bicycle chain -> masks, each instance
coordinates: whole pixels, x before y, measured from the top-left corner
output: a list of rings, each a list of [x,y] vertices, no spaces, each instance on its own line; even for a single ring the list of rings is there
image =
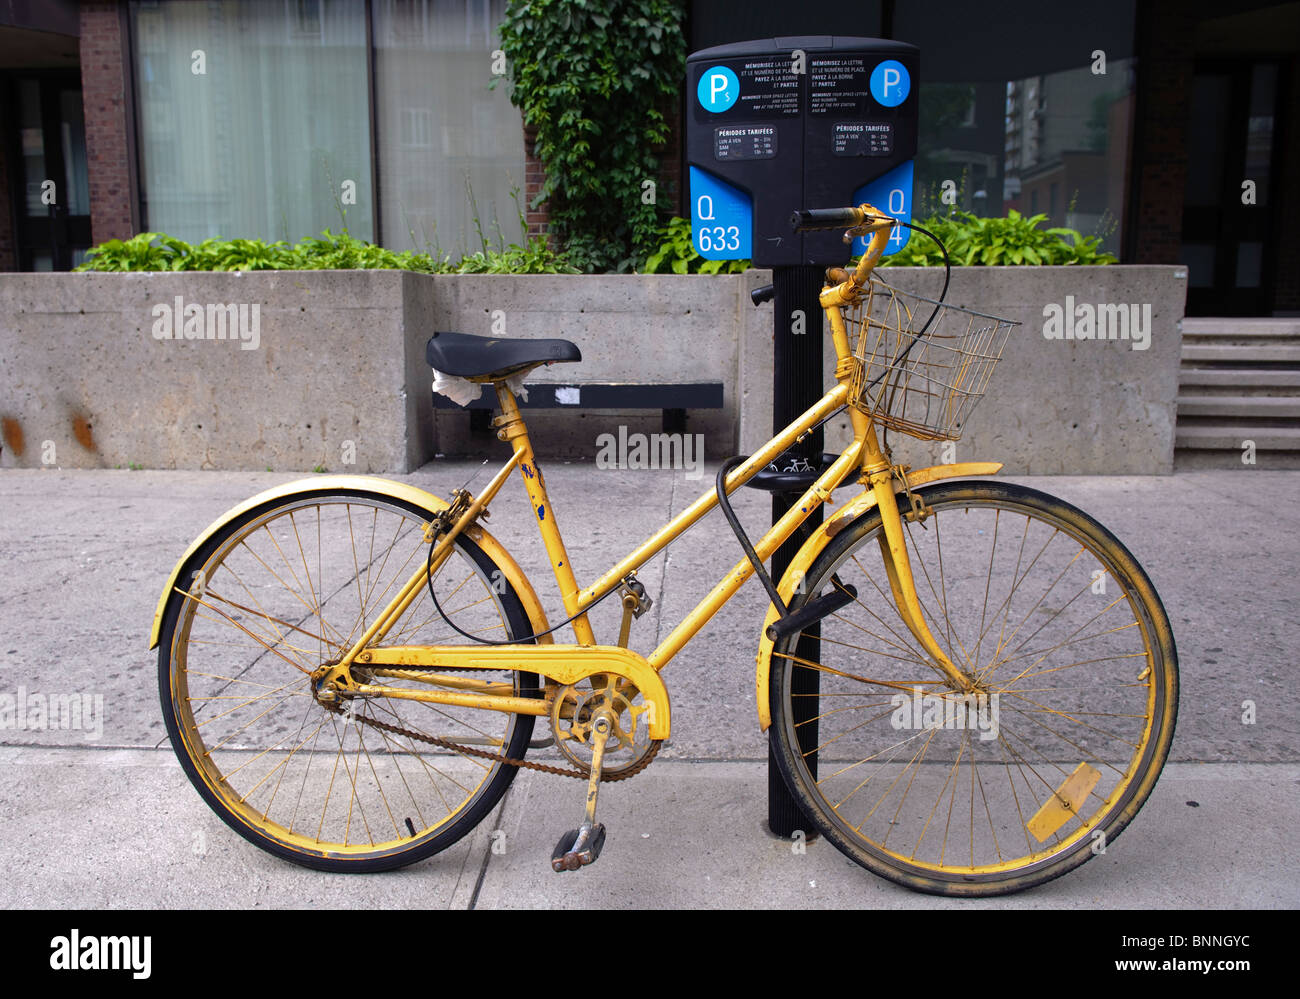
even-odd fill
[[[353,718],[359,722],[379,729],[472,756],[500,761],[507,765],[584,780],[589,780],[590,772],[575,768],[568,769],[510,757],[504,755],[459,744],[452,741],[411,731],[396,725],[353,714]],[[657,755],[662,740],[651,740],[649,750],[639,762],[627,770],[610,774],[602,773],[602,782],[613,782],[627,779],[637,774],[647,767]]]

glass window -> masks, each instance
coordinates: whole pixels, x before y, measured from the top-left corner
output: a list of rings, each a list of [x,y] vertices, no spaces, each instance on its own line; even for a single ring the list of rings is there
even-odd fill
[[[26,213],[31,216],[42,216],[47,214],[48,208],[42,201],[42,181],[47,177],[40,89],[38,81],[31,79],[22,79],[18,85],[21,154],[23,158],[23,174],[26,184],[24,206]]]
[[[344,224],[356,238],[373,239],[373,187],[371,183],[365,0],[178,0],[162,4],[132,3],[144,217],[148,228],[195,242],[211,236],[296,240],[329,227],[337,232]]]
[[[1199,73],[1194,76],[1191,93],[1191,109],[1188,118],[1187,148],[1210,153],[1188,157],[1185,204],[1198,207],[1219,207],[1223,197],[1224,171],[1223,140],[1227,133],[1231,106],[1232,78],[1228,73]]]
[[[67,88],[59,91],[61,137],[66,175],[65,181],[69,215],[90,215],[87,162],[82,94],[79,88]]]
[[[1270,173],[1273,146],[1275,99],[1277,93],[1278,65],[1274,63],[1259,63],[1252,68],[1250,107],[1247,130],[1245,163],[1246,177],[1256,181],[1256,206],[1268,206],[1271,183]]]
[[[1212,288],[1215,284],[1215,271],[1217,264],[1217,245],[1213,243],[1183,243],[1179,261],[1187,265],[1189,273],[1189,288]]]
[[[1044,5],[1034,0],[1004,0],[994,21],[968,0],[911,0],[895,7],[894,37],[920,47],[919,136],[914,187],[917,216],[945,210],[944,181],[954,182],[958,207],[984,216],[1003,216],[1012,208],[1028,214],[1048,213],[1047,226],[1067,226],[1103,238],[1102,247],[1118,256],[1127,194],[1136,61],[1133,55],[1133,0],[1094,0],[1087,5]]]
[[[1264,245],[1261,241],[1239,242],[1237,250],[1237,267],[1235,283],[1238,288],[1259,288],[1261,284]]]
[[[524,153],[520,111],[510,103],[508,82],[502,77],[493,89],[493,51],[497,50],[505,0],[374,0],[374,31],[378,151],[382,232],[385,245],[395,249],[413,249],[457,255],[482,249],[483,238],[492,246],[524,241],[518,214],[524,205]],[[510,194],[518,188],[518,207]]]

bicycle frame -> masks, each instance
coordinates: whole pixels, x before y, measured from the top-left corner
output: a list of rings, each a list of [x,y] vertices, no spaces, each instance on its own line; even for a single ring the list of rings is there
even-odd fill
[[[434,571],[448,555],[454,537],[496,496],[511,471],[520,470],[567,614],[576,616],[572,623],[580,646],[589,647],[598,645],[585,611],[718,506],[717,494],[710,489],[586,589],[579,590],[546,488],[512,394],[504,385],[497,388],[504,416],[497,418],[503,435],[514,444],[514,453],[447,535],[441,537],[433,554]],[[767,559],[858,465],[863,443],[859,437],[805,493],[798,504],[754,544],[760,558]],[[656,673],[692,638],[755,571],[743,557],[646,660]],[[738,468],[726,480],[729,495],[792,445],[800,436],[844,406],[848,392],[848,385],[838,385]],[[426,567],[422,565],[334,669],[336,674],[366,651],[371,654],[361,662],[387,664],[400,656],[392,649],[367,647],[382,637],[426,585]],[[467,650],[462,646],[426,646],[427,655],[414,656],[406,649],[400,657],[403,665],[431,665],[436,662],[451,666],[446,655]],[[512,645],[519,669],[537,645]]]
[[[496,387],[501,414],[494,421],[500,439],[511,443],[513,453],[479,496],[468,502],[452,527],[437,540],[428,564],[422,565],[339,662],[319,672],[318,690],[335,684],[360,696],[393,697],[538,715],[549,712],[548,701],[507,695],[499,684],[442,676],[427,676],[427,681],[460,689],[415,691],[357,683],[349,671],[353,663],[381,668],[510,669],[533,671],[564,684],[604,671],[619,674],[634,682],[654,708],[649,717],[651,739],[668,736],[667,693],[657,675],[756,571],[743,557],[645,659],[623,647],[597,644],[586,611],[719,505],[716,492],[710,489],[586,589],[579,587],[514,394],[502,381]],[[450,554],[455,537],[469,526],[494,499],[514,469],[520,472],[565,607],[577,639],[577,646],[518,644],[514,645],[376,646],[427,584],[429,564],[435,572]],[[973,681],[944,654],[924,621],[910,567],[895,490],[896,476],[909,483],[905,471],[894,467],[880,445],[871,416],[850,405],[854,439],[787,512],[753,545],[760,559],[766,561],[855,470],[881,512],[885,526],[880,541],[885,570],[900,616],[953,688],[965,693]],[[726,477],[726,493],[731,494],[820,423],[849,404],[854,363],[839,305],[852,300],[883,248],[889,229],[877,229],[856,274],[839,286],[825,288],[822,295],[837,355],[836,386]],[[928,475],[928,479],[971,473],[972,465]]]

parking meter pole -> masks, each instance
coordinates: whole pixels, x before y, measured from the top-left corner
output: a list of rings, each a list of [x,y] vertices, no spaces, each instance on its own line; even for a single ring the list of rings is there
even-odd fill
[[[823,316],[818,299],[825,268],[810,266],[774,267],[774,300],[773,433],[780,431],[823,396]],[[819,675],[814,669],[795,669],[792,679],[795,694],[812,695],[795,697],[794,721],[798,727],[800,749],[805,753],[811,774],[816,777],[817,726]],[[769,829],[776,835],[789,838],[799,829],[810,839],[816,827],[806,818],[787,787],[769,747]],[[772,578],[779,580],[808,536],[823,522],[820,507],[774,555],[771,564]],[[819,427],[777,462],[781,469],[792,459],[804,458],[812,467],[818,467],[823,449],[823,430]],[[813,663],[820,660],[819,624],[803,632],[795,654]],[[775,524],[798,499],[798,493],[773,493],[772,518]]]
[[[795,210],[834,208],[870,203],[903,222],[910,221],[913,162],[917,149],[919,49],[899,41],[852,36],[805,35],[738,41],[693,52],[687,57],[685,129],[693,246],[707,260],[751,260],[755,267],[774,269],[774,430],[782,429],[823,395],[823,321],[818,298],[825,266],[842,266],[865,245],[847,246],[837,230],[794,231],[789,220]],[[758,472],[747,484],[762,489],[807,489],[820,471],[823,441],[818,429],[770,469]],[[801,830],[809,836],[815,826],[801,814],[769,756],[769,828],[784,837]],[[810,754],[817,747],[818,670],[795,669],[796,696],[799,745]],[[808,535],[823,522],[820,510],[773,556],[771,570],[778,579]],[[804,631],[796,652],[811,661],[820,661],[820,629]],[[773,492],[773,519],[778,519],[798,496]],[[886,253],[902,249],[905,233],[900,229]],[[807,758],[815,773],[815,753]]]

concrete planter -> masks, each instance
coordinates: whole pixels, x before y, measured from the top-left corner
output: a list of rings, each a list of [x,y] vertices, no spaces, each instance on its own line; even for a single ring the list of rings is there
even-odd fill
[[[896,459],[917,466],[945,461],[1000,460],[1012,474],[1169,474],[1172,470],[1181,333],[1187,283],[1185,267],[1167,266],[953,267],[947,303],[1020,322],[1008,339],[1002,359],[961,440],[952,444],[925,444],[895,433],[888,435]],[[743,330],[755,337],[743,347],[742,385],[748,405],[742,410],[741,450],[751,450],[770,436],[771,320],[762,328],[748,322]],[[1098,306],[1133,306],[1147,340],[1144,350],[1136,339],[1049,339],[1049,320],[1068,305],[1079,314],[1073,326],[1062,317],[1060,333],[1086,332],[1083,321],[1090,307],[1096,333]],[[935,268],[883,268],[882,277],[896,288],[937,299],[944,274]],[[827,450],[837,450],[848,437],[848,419],[837,419],[827,424]],[[825,384],[833,379],[834,354],[826,347]],[[1117,313],[1106,307],[1107,321]]]
[[[0,276],[0,321],[7,342],[0,360],[0,418],[5,419],[5,466],[114,467],[137,463],[149,468],[310,470],[317,466],[339,469],[347,441],[355,452],[352,470],[380,472],[407,468],[419,461],[423,450],[407,431],[418,425],[417,407],[405,391],[416,345],[406,343],[403,318],[419,297],[419,283],[398,272],[267,272],[259,273],[22,274]],[[183,306],[202,307],[204,333],[226,333],[226,339],[184,339],[184,315],[178,340],[155,337],[162,307],[175,311],[178,295]],[[208,325],[207,307],[235,303],[257,308],[256,346]]]
[[[435,456],[503,448],[494,438],[471,439],[465,414],[432,411],[423,343],[434,329],[523,337],[565,337],[581,346],[584,361],[534,372],[534,381],[720,381],[727,387],[724,410],[692,412],[688,431],[703,434],[710,458],[754,448],[770,431],[772,307],[753,308],[747,292],[770,279],[764,270],[729,276],[423,276],[394,271],[167,274],[0,274],[0,419],[4,435],[0,466],[199,468],[403,472]],[[946,451],[906,440],[895,450],[913,464],[981,457],[1006,461],[1009,473],[1168,473],[1172,460],[1185,269],[1172,267],[954,268],[949,302],[1021,321],[965,438]],[[660,429],[656,412],[540,411],[529,419],[540,455],[592,456],[604,431]],[[1147,349],[1130,340],[1057,340],[1044,337],[1045,307],[1070,304],[1150,306]],[[917,294],[937,295],[942,275],[929,269],[885,271],[887,280]],[[842,439],[847,419],[828,425],[828,448]]]

